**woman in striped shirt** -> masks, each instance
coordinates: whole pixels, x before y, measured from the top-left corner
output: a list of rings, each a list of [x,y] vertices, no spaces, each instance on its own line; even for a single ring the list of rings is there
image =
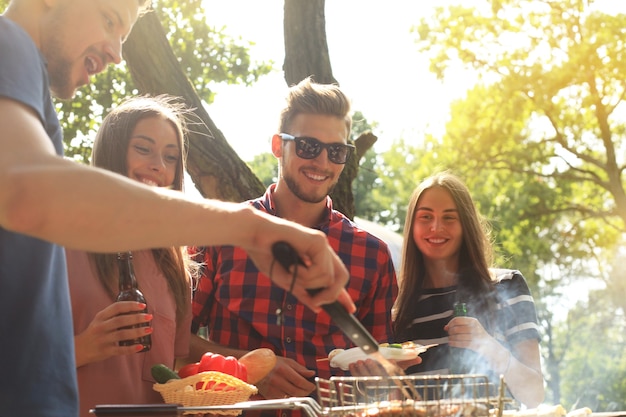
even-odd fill
[[[395,339],[399,342],[411,340],[421,344],[439,344],[423,354],[421,363],[408,369],[406,373],[466,373],[486,375],[497,384],[500,374],[504,376],[509,391],[518,401],[529,407],[537,407],[544,399],[544,385],[540,363],[539,336],[535,306],[526,281],[519,271],[490,269],[492,255],[488,229],[477,211],[468,189],[460,179],[446,171],[426,179],[413,192],[408,208],[404,232],[403,260],[399,278],[400,292],[394,310]],[[467,305],[467,317],[454,317],[454,305],[457,301]],[[452,368],[460,356],[462,369]]]

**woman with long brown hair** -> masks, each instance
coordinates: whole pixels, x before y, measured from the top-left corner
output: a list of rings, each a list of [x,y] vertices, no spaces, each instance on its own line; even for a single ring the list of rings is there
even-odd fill
[[[153,390],[152,365],[162,363],[174,368],[176,357],[186,357],[188,353],[191,317],[191,263],[185,249],[179,246],[132,252],[135,274],[139,289],[146,296],[147,313],[142,312],[146,304],[132,301],[115,302],[118,291],[118,271],[116,254],[96,253],[68,250],[66,254],[74,323],[74,335],[80,402],[80,416],[87,417],[95,404],[118,403],[153,403],[162,401],[158,393]],[[184,107],[176,102],[174,97],[164,96],[129,98],[110,112],[104,119],[95,139],[92,157],[92,165],[120,174],[148,185],[183,190],[185,156],[186,152]],[[150,350],[144,352],[141,344],[120,344],[121,341],[134,340],[152,334],[152,344]],[[136,212],[136,222],[142,222],[142,212]],[[103,224],[102,235],[106,239],[107,227]],[[145,325],[141,327],[127,328],[134,325]]]
[[[492,250],[487,224],[478,213],[467,186],[456,176],[447,171],[427,178],[413,192],[408,207],[404,231],[404,242],[401,271],[399,275],[399,295],[394,308],[394,323],[395,341],[400,342],[411,340],[424,345],[439,344],[423,354],[421,363],[408,369],[407,373],[459,373],[457,369],[451,369],[454,363],[449,347],[460,359],[463,373],[487,375],[497,384],[499,375],[504,375],[507,386],[514,397],[528,407],[535,407],[543,401],[544,389],[540,360],[537,318],[534,302],[527,284],[521,273],[515,270],[498,270],[492,268]],[[463,303],[467,310],[467,317],[454,317],[454,303]]]

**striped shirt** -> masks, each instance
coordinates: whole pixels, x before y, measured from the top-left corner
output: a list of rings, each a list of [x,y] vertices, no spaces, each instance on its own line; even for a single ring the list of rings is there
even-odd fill
[[[456,286],[446,288],[426,289],[414,306],[412,313],[413,320],[407,333],[408,339],[424,345],[439,344],[421,355],[422,363],[408,369],[406,373],[447,374],[451,364],[448,346],[448,336],[444,328],[453,316],[453,306],[456,300]],[[538,321],[534,301],[524,277],[519,271],[513,270],[498,269],[492,271],[496,273],[496,283],[495,287],[498,301],[495,325],[491,335],[508,349],[523,340],[534,339],[539,340]],[[472,351],[467,350],[465,354],[471,357],[464,359],[466,368],[463,372],[486,375],[496,382],[496,376],[483,360]],[[473,307],[468,303],[470,314]]]

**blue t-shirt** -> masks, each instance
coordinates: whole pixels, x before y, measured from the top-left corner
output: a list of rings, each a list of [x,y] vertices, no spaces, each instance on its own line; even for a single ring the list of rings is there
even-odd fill
[[[0,368],[4,375],[0,380],[0,416],[29,416],[72,417],[78,415],[78,404],[72,321],[64,249],[54,244],[9,231],[0,227]],[[11,21],[0,15],[0,95],[21,102],[34,110],[39,117],[58,154],[62,155],[62,131],[51,99],[45,61],[28,34]]]

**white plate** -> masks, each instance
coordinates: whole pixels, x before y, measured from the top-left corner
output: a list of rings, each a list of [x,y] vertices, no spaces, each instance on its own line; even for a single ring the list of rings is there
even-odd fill
[[[430,346],[425,346],[416,344],[410,347],[397,348],[385,347],[380,347],[379,352],[387,359],[399,361],[414,359],[421,353],[425,352]],[[348,370],[350,364],[360,360],[368,359],[368,355],[359,347],[344,350],[332,356],[330,363],[330,367],[340,368],[343,370]]]

